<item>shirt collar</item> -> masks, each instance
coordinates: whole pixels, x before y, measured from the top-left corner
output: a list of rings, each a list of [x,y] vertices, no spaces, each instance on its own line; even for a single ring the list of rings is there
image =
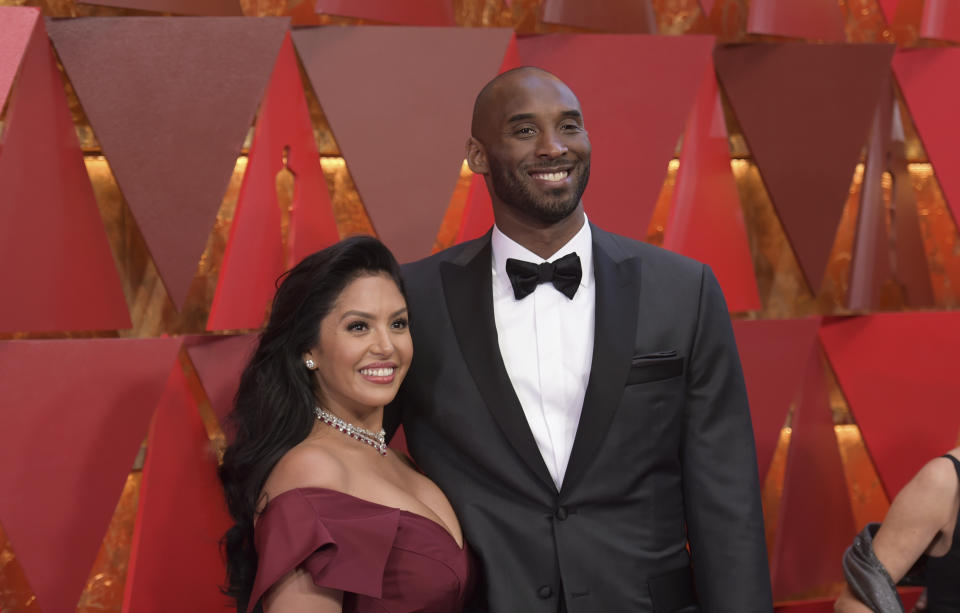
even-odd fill
[[[592,254],[593,250],[592,237],[589,221],[584,214],[584,222],[580,230],[565,244],[547,259],[542,258],[508,237],[494,224],[491,237],[492,261],[494,284],[499,284],[503,290],[513,291],[505,269],[507,258],[519,259],[539,264],[548,261],[553,261],[570,253],[576,252],[581,262],[582,273],[580,287],[587,288],[592,286],[594,279],[594,270],[592,264]]]

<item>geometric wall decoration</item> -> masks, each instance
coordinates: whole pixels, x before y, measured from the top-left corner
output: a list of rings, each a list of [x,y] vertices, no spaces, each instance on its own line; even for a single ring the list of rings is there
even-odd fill
[[[867,45],[770,43],[718,47],[714,54],[718,74],[742,129],[745,138],[811,290],[816,294],[819,290],[854,171],[888,72],[893,45]]]
[[[59,20],[51,22],[50,33],[68,75],[153,258],[174,305],[181,306],[192,281],[243,142],[265,88],[287,27],[288,19],[123,17]]]
[[[225,420],[233,408],[234,397],[238,387],[241,373],[254,352],[258,339],[258,334],[231,336],[205,336],[189,337],[185,340],[186,350],[199,378],[214,413],[228,437],[231,433]]]
[[[924,0],[920,31],[921,37],[925,38],[955,42],[960,42],[960,5],[954,0]]]
[[[835,598],[824,598],[820,599],[805,601],[797,601],[777,604],[774,608],[774,613],[833,613]]]
[[[29,7],[0,7],[0,113],[3,108],[18,70],[35,25],[41,14],[39,8]]]
[[[956,111],[960,102],[960,83],[956,78],[960,65],[960,48],[932,48],[896,52],[893,61],[893,68],[917,130],[953,216],[955,223],[960,219],[960,152],[956,146],[957,140],[960,136],[960,124],[956,120]]]
[[[836,0],[752,0],[749,5],[749,12],[747,30],[751,33],[793,37],[825,41],[840,42],[845,41],[844,17]]]
[[[316,0],[315,9],[316,13],[344,16],[412,26],[455,26],[452,0],[418,0],[414,2],[393,0]]]
[[[478,238],[486,233],[494,223],[492,204],[483,175],[472,175],[460,229],[454,243],[459,243]]]
[[[591,223],[638,240],[644,239],[671,160],[705,73],[709,68],[714,39],[706,36],[667,36],[570,34],[523,38],[518,41],[521,63],[543,68],[555,74],[565,82],[579,99],[592,146],[590,181],[583,197],[584,206]]]
[[[704,73],[702,85],[684,135],[669,221],[665,224],[664,247],[710,265],[722,287],[728,308],[732,312],[759,310],[761,305],[738,192],[731,170],[728,140],[722,107],[713,67]]]
[[[917,312],[870,315],[837,320],[822,326],[819,336],[865,442],[887,495],[891,500],[928,460],[944,453],[956,445],[960,431],[960,413],[957,409],[957,400],[960,395],[957,350],[960,345],[960,312]]]
[[[131,325],[127,305],[67,104],[64,88],[44,27],[34,8],[5,8],[0,10],[0,48],[5,62],[21,57],[19,76],[10,97],[0,148],[0,294],[0,332],[30,331],[127,329]],[[23,55],[15,46],[7,47],[9,40],[20,39],[32,20],[32,34]],[[2,63],[4,74],[14,74],[18,68]],[[7,25],[11,25],[10,39],[6,39]]]
[[[165,12],[183,15],[206,16],[243,16],[239,0],[90,0],[85,3],[148,11]]]
[[[464,157],[464,145],[468,136],[474,99],[483,85],[497,74],[512,36],[511,30],[495,28],[326,27],[295,30],[292,35],[298,52],[346,162],[357,189],[377,233],[402,263],[428,256],[457,181]]]
[[[274,294],[278,277],[307,255],[340,240],[320,162],[295,53],[288,33],[283,41],[258,117],[245,173],[232,223],[207,326],[210,330],[259,328],[263,323],[267,308]],[[285,172],[289,183],[285,186],[283,176]]]
[[[844,579],[839,561],[856,532],[844,470],[834,430],[823,365],[818,347],[814,345],[809,353],[804,370],[802,391],[795,407],[778,523],[770,567],[775,600],[782,600],[829,586]]]
[[[888,154],[889,171],[893,181],[892,191],[895,241],[895,274],[905,293],[906,303],[913,308],[929,307],[935,305],[928,258],[921,229],[917,193],[914,187],[908,164],[905,140],[899,105],[894,105],[893,110],[893,133]]]
[[[894,91],[891,84],[886,84],[880,96],[871,125],[860,195],[860,202],[855,239],[851,254],[851,262],[847,306],[854,311],[880,307],[884,285],[891,277],[890,239],[887,227],[887,214],[882,181],[883,173],[888,170],[893,122]]]
[[[587,3],[580,0],[544,0],[541,9],[541,18],[543,22],[618,33],[657,34],[657,23],[651,0],[593,0]]]
[[[494,223],[492,204],[484,177],[474,174],[471,178],[470,185],[462,216],[459,230],[455,240],[455,244],[480,237],[488,231]],[[505,72],[521,65],[517,46],[516,37],[511,37],[499,73]]]
[[[164,389],[181,340],[167,339],[108,339],[9,341],[0,344],[0,475],[0,522],[43,611],[73,611],[81,594],[130,469]]]
[[[218,588],[224,582],[225,570],[217,543],[232,523],[227,511],[217,473],[217,460],[180,364],[174,364],[167,386],[153,419],[147,442],[147,450],[125,590],[123,610],[128,612],[217,611],[226,606],[226,598]]]
[[[877,0],[878,3],[884,15],[885,19],[888,24],[892,24],[899,4],[902,0]]]
[[[814,317],[794,320],[734,320],[733,325],[747,389],[756,448],[760,483],[764,482],[790,407],[797,397],[811,350],[815,344],[820,318]]]

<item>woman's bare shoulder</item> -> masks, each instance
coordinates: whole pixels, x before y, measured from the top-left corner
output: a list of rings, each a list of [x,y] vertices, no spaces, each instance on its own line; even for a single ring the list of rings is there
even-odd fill
[[[342,458],[327,446],[313,441],[308,440],[299,444],[286,453],[277,463],[264,485],[264,492],[269,500],[288,490],[311,487],[347,491],[349,470]]]

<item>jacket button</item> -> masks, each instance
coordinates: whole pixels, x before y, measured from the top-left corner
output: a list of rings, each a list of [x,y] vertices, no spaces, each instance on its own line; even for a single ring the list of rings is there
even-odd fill
[[[556,510],[555,517],[562,522],[564,520],[569,516],[565,508],[561,506]]]
[[[541,599],[546,599],[551,597],[553,592],[551,587],[547,585],[539,587],[538,594]]]

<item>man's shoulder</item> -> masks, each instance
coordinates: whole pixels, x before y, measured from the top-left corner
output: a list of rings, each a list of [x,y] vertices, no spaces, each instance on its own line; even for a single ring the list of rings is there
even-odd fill
[[[675,273],[701,274],[704,264],[694,259],[651,244],[607,231],[592,225],[595,243],[606,248],[607,252],[616,260],[636,258],[642,262],[645,268],[659,268],[668,270]]]
[[[457,244],[422,259],[403,264],[401,268],[405,279],[425,274],[434,274],[443,262],[451,262],[464,264],[471,259],[485,246],[489,243],[489,236],[485,235],[479,238]]]

